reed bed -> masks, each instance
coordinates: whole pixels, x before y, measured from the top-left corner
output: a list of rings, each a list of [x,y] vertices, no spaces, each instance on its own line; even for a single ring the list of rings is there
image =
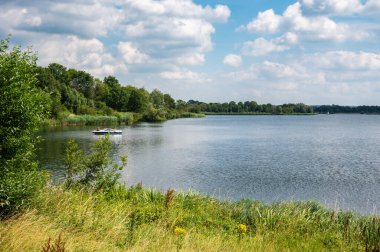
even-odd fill
[[[72,115],[68,117],[64,120],[64,124],[73,125],[107,125],[126,124],[130,124],[134,121],[134,117],[132,113],[118,113],[114,116],[94,115]]]
[[[192,192],[180,193],[170,190],[165,193],[150,189],[145,189],[138,185],[127,189],[121,186],[111,191],[91,194],[85,191],[65,190],[59,187],[50,187],[43,190],[30,208],[20,215],[0,223],[0,251],[40,251],[45,247],[56,242],[67,251],[380,251],[380,220],[378,216],[360,216],[350,212],[340,212],[329,210],[314,202],[285,202],[268,205],[252,200],[242,200],[235,202],[221,201]]]

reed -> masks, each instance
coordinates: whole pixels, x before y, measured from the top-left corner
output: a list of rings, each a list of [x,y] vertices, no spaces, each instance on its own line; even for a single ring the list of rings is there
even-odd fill
[[[124,112],[126,113],[118,113],[114,116],[94,115],[72,115],[63,120],[63,124],[72,125],[109,125],[126,124],[130,124],[134,122],[134,117],[132,113],[128,113]]]

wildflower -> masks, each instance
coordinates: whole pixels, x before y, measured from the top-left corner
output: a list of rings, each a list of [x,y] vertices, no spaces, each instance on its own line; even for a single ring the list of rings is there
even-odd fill
[[[179,227],[175,227],[174,232],[175,234],[180,235],[184,235],[188,232],[184,229]]]
[[[247,233],[247,226],[244,224],[239,224],[238,227],[239,232],[244,234]]]

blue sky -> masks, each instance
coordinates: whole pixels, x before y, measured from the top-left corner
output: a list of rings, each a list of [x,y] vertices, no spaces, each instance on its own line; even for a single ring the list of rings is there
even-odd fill
[[[256,100],[260,103],[280,104],[290,102],[303,102],[309,104],[380,105],[380,0],[279,0],[160,0],[38,0],[34,1],[2,0],[0,4],[0,36],[4,38],[7,34],[12,33],[12,42],[24,46],[32,45],[39,54],[39,64],[44,66],[55,61],[71,68],[82,69],[101,79],[108,75],[115,75],[124,86],[130,84],[151,90],[157,88],[172,95],[176,99],[192,99],[213,102]]]

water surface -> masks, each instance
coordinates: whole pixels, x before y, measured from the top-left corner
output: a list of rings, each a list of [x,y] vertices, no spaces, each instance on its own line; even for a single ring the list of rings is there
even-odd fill
[[[191,188],[203,193],[225,199],[254,198],[268,203],[281,200],[316,200],[332,208],[351,209],[364,214],[373,213],[380,204],[380,116],[360,115],[319,115],[315,116],[210,116],[199,119],[183,119],[173,120],[163,123],[143,123],[132,126],[123,126],[123,136],[113,136],[114,149],[112,154],[115,158],[120,155],[128,155],[128,165],[122,174],[123,180],[129,184],[141,182],[144,186],[158,188],[164,190],[170,187],[185,191]],[[40,145],[39,156],[42,168],[51,170],[57,180],[64,176],[63,167],[65,145],[70,137],[76,139],[81,147],[87,149],[98,137],[91,134],[92,127],[66,127],[40,132],[45,141]]]

